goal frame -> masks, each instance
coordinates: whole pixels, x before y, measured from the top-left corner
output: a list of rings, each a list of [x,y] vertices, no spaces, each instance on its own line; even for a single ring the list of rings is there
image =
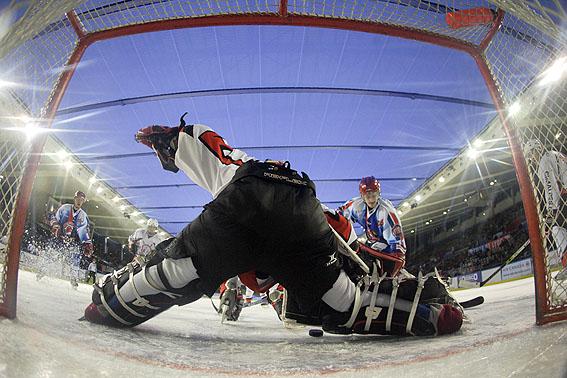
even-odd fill
[[[518,137],[508,121],[505,102],[498,84],[494,78],[486,58],[485,52],[501,25],[504,17],[504,11],[498,10],[492,25],[478,46],[455,38],[440,35],[414,28],[339,18],[289,14],[287,0],[280,0],[278,14],[245,14],[217,15],[163,20],[125,26],[90,33],[86,32],[75,12],[65,13],[79,40],[66,64],[66,68],[60,77],[45,108],[46,127],[50,128],[55,115],[76,68],[88,47],[99,41],[135,34],[185,28],[220,26],[255,25],[272,25],[328,28],[377,34],[413,40],[445,47],[467,53],[473,58],[484,80],[505,131],[511,151],[528,225],[528,231],[533,253],[536,300],[536,323],[540,325],[559,320],[567,319],[567,312],[550,309],[546,299],[546,280],[545,251],[540,233],[538,213],[534,192]],[[25,221],[33,185],[42,152],[47,136],[42,133],[33,143],[17,196],[9,240],[8,253],[10,257],[8,261],[4,304],[0,306],[0,315],[10,318],[16,317],[17,287],[20,246],[24,232]]]

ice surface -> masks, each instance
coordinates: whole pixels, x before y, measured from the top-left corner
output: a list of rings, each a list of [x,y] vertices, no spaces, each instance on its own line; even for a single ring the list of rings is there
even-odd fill
[[[318,338],[308,336],[308,327],[284,328],[269,306],[254,306],[243,310],[239,321],[222,324],[208,299],[202,299],[187,306],[174,308],[131,330],[117,330],[78,321],[90,300],[91,286],[81,285],[74,291],[68,281],[44,277],[39,283],[31,272],[19,271],[18,320],[0,319],[0,377],[134,376],[138,377],[217,376],[251,375],[258,376],[318,376],[323,374],[335,377],[449,377],[481,376],[494,377],[567,377],[567,322],[539,327],[535,325],[533,283],[531,279],[457,292],[456,296],[463,301],[479,295],[485,295],[485,304],[467,311],[471,320],[458,334],[434,338],[405,338],[374,336],[342,336],[328,335]]]

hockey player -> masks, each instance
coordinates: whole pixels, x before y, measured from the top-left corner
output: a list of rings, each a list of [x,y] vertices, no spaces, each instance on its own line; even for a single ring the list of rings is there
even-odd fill
[[[385,262],[386,269],[391,276],[395,276],[405,265],[405,255],[406,249],[404,237],[400,220],[396,210],[390,201],[382,197],[380,183],[374,176],[362,177],[359,186],[360,196],[352,199],[339,207],[338,212],[354,223],[358,223],[365,231],[366,240],[364,245],[369,248],[361,248],[360,255],[370,264],[373,258],[378,258]]]
[[[153,250],[154,250],[156,245],[160,243],[163,239],[158,233],[159,222],[155,219],[148,219],[145,228],[138,228],[128,239],[128,243],[129,251],[133,254],[135,259],[142,265],[145,261],[146,256]]]
[[[82,255],[89,258],[93,255],[94,248],[89,233],[89,220],[86,212],[82,208],[86,200],[86,196],[84,192],[80,191],[76,191],[74,195],[73,204],[64,204],[59,207],[55,214],[50,214],[48,218],[52,234],[56,239],[62,241],[62,247],[71,254],[65,258],[70,268],[70,282],[73,287],[78,287],[77,280],[79,277],[79,266]],[[38,272],[38,279],[41,278],[42,272]],[[81,246],[76,246],[78,242]]]
[[[524,148],[526,158],[534,164],[537,170],[537,175],[543,186],[543,190],[545,199],[545,220],[547,227],[551,229],[551,234],[555,243],[558,255],[560,256],[563,269],[554,277],[558,280],[567,280],[567,231],[565,227],[567,226],[567,220],[566,216],[567,210],[567,157],[557,151],[545,151],[543,146],[540,141],[536,139],[532,139],[527,142]]]
[[[256,161],[241,151],[232,148],[214,131],[203,125],[186,126],[182,120],[180,127],[149,126],[137,133],[137,140],[151,147],[156,153],[164,169],[176,172],[181,169],[196,183],[214,194],[214,199],[196,219],[175,237],[159,244],[147,265],[129,264],[119,271],[107,276],[96,285],[92,296],[93,302],[85,309],[85,319],[95,323],[121,327],[138,325],[174,305],[183,305],[199,299],[203,294],[211,296],[221,282],[242,272],[264,271],[284,286],[302,311],[297,318],[307,323],[321,325],[325,331],[336,333],[370,333],[412,335],[430,335],[452,333],[460,329],[463,314],[456,303],[449,303],[447,293],[438,280],[420,276],[418,280],[395,281],[378,277],[376,268],[362,281],[354,283],[341,268],[341,259],[337,253],[337,240],[330,228],[315,194],[314,184],[306,174],[293,171],[288,163]]]

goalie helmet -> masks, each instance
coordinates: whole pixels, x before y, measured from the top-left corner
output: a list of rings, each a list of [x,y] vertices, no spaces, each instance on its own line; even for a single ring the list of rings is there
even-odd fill
[[[363,177],[360,182],[359,185],[359,191],[361,195],[362,195],[368,192],[377,192],[379,197],[381,192],[380,183],[374,176],[370,176],[368,177]]]

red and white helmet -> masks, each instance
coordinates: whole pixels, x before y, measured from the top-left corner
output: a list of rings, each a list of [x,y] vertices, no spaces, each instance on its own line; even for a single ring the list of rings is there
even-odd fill
[[[380,183],[374,176],[370,176],[368,177],[363,177],[360,182],[359,185],[359,191],[361,195],[362,195],[368,192],[377,192],[379,197],[381,193]]]

